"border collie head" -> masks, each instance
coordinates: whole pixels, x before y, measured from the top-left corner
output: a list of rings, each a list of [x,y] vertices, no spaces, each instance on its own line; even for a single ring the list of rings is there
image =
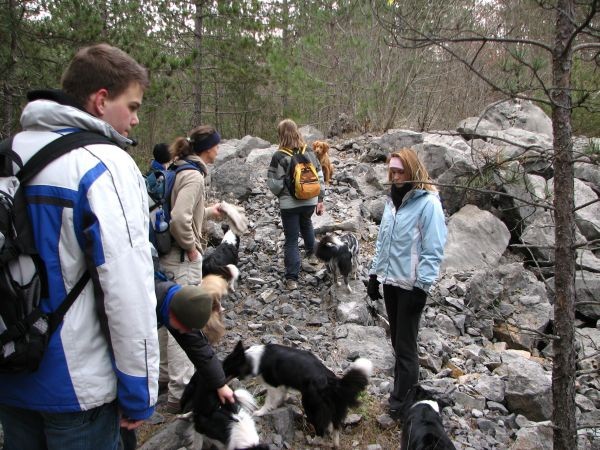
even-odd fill
[[[328,262],[339,255],[340,251],[344,244],[336,235],[330,234],[325,236],[320,240],[316,246],[315,253],[316,256],[323,261]]]
[[[403,405],[403,415],[407,415],[411,408],[419,404],[430,406],[439,415],[442,408],[452,405],[447,399],[439,398],[428,391],[419,384],[415,384],[409,391],[406,396]]]
[[[223,369],[227,378],[231,378],[236,377],[242,379],[256,372],[254,369],[252,359],[247,357],[246,350],[241,339],[236,345],[233,351],[227,356],[223,362]]]
[[[403,427],[401,441],[401,450],[422,450],[434,448],[441,450],[456,450],[454,445],[446,433],[440,413],[440,406],[437,401],[431,399],[431,395],[417,383],[408,393],[404,403],[403,414]]]
[[[224,235],[222,241],[221,239],[221,244],[228,244],[234,246],[234,247],[239,248],[240,243],[240,239],[230,228]]]

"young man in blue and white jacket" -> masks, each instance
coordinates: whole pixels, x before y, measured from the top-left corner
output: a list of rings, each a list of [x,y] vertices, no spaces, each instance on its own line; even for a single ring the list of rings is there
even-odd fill
[[[48,312],[55,310],[86,270],[92,277],[66,314],[62,323],[52,335],[38,371],[28,374],[0,374],[0,418],[4,431],[4,449],[116,449],[120,425],[132,430],[152,415],[157,398],[159,362],[153,264],[148,236],[149,222],[146,189],[139,169],[123,148],[133,142],[128,137],[130,130],[139,123],[137,115],[148,80],[146,70],[123,51],[105,44],[80,49],[62,76],[63,91],[37,91],[30,94],[21,118],[22,132],[14,136],[13,147],[25,163],[42,147],[64,134],[80,130],[92,131],[110,138],[116,145],[96,144],[75,149],[52,162],[27,185],[25,193],[36,245],[46,269],[49,297],[41,299],[41,307]]]
[[[368,293],[372,300],[380,299],[379,284],[383,283],[384,300],[389,321],[392,344],[395,353],[394,388],[389,398],[390,416],[399,419],[406,394],[418,380],[419,367],[418,360],[417,340],[420,317],[431,285],[437,277],[443,256],[447,233],[443,211],[436,188],[432,185],[427,171],[412,149],[403,149],[390,155],[388,175],[392,183],[390,196],[386,202],[377,240],[374,258],[371,266]]]

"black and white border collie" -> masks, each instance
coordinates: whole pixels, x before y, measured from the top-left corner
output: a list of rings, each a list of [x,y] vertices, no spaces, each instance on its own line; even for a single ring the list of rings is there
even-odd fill
[[[454,445],[447,435],[443,426],[442,418],[440,414],[440,407],[437,401],[432,400],[425,390],[419,385],[415,385],[409,392],[405,401],[402,413],[403,424],[401,444],[401,450],[456,450]]]
[[[235,288],[235,282],[239,276],[239,271],[237,268],[240,239],[230,228],[225,234],[220,244],[214,250],[203,257],[202,266],[202,277],[210,274],[219,275],[225,278],[229,282],[232,292]]]
[[[204,276],[208,274],[216,274],[215,271],[224,266],[231,264],[238,266],[238,258],[240,239],[230,228],[225,233],[219,245],[214,250],[203,257],[203,265],[202,270]]]
[[[235,348],[224,360],[223,367],[225,375],[242,379],[249,376],[258,376],[267,386],[267,393],[264,405],[253,415],[261,416],[279,407],[285,399],[288,387],[301,392],[303,407],[308,421],[313,425],[318,436],[324,436],[326,431],[333,435],[333,445],[339,448],[339,431],[350,407],[358,405],[358,395],[367,387],[372,371],[372,362],[363,358],[356,359],[340,379],[313,354],[307,351],[276,344],[256,345],[245,350],[241,340]]]
[[[351,234],[345,234],[340,237],[330,234],[323,237],[316,246],[315,254],[318,258],[326,263],[332,275],[333,281],[336,285],[341,285],[338,281],[338,271],[343,277],[347,292],[352,292],[349,283],[349,279],[350,275],[354,275],[354,279],[358,279],[359,241],[355,235]]]
[[[268,445],[259,443],[259,438],[252,415],[257,407],[254,398],[248,391],[241,389],[234,390],[235,403],[221,404],[216,391],[207,389],[206,384],[197,371],[186,387],[181,399],[182,410],[187,412],[178,416],[182,420],[193,421],[196,432],[202,435],[202,442],[195,443],[197,448],[202,448],[205,437],[220,450],[270,450]]]

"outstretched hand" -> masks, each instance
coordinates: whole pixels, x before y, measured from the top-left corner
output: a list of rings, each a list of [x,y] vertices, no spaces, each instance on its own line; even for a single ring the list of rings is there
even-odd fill
[[[133,430],[139,427],[144,421],[145,420],[138,420],[121,417],[120,422],[120,427],[129,430]]]
[[[220,402],[224,404],[227,402],[230,403],[234,403],[235,401],[235,397],[233,392],[230,387],[226,384],[221,387],[221,388],[217,389],[217,392]]]

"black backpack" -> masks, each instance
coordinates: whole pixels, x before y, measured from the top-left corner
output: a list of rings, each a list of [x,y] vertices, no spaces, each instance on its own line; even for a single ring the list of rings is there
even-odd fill
[[[12,138],[0,142],[0,373],[23,373],[37,370],[51,335],[62,321],[63,317],[90,279],[90,273],[86,271],[55,312],[45,314],[39,307],[40,299],[48,297],[47,279],[43,263],[35,247],[34,238],[27,211],[27,203],[24,193],[24,186],[45,167],[52,161],[74,149],[93,144],[105,143],[114,144],[111,140],[97,133],[82,131],[62,136],[42,148],[24,166],[19,155],[12,150]],[[15,176],[13,168],[15,163],[20,169]]]

